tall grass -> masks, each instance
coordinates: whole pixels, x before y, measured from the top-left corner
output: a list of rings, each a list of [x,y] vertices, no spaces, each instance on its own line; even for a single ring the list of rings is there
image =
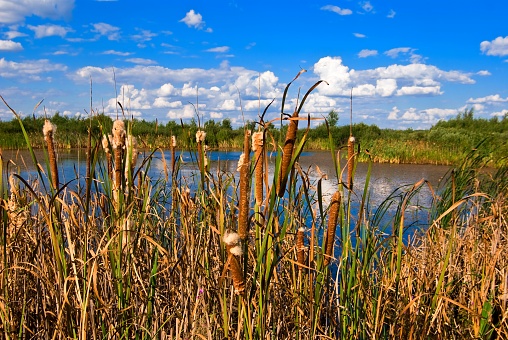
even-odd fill
[[[507,277],[508,224],[506,218],[508,183],[508,168],[500,167],[496,173],[483,169],[489,158],[482,154],[481,145],[435,189],[424,180],[398,189],[377,207],[369,206],[371,159],[367,153],[368,170],[364,188],[353,186],[354,170],[358,158],[352,150],[344,167],[335,156],[335,141],[330,137],[329,149],[336,166],[336,185],[330,193],[323,190],[326,177],[312,175],[319,170],[301,168],[297,159],[307,143],[307,130],[288,147],[288,137],[271,145],[264,140],[274,140],[269,124],[261,124],[256,136],[254,157],[249,157],[250,131],[246,129],[244,159],[239,163],[240,176],[205,166],[205,136],[196,140],[201,146],[195,171],[199,176],[183,176],[180,160],[173,148],[170,167],[162,162],[166,175],[156,179],[148,176],[153,162],[161,161],[155,149],[140,160],[132,135],[132,122],[120,120],[113,124],[113,130],[94,134],[88,147],[91,165],[84,176],[91,179],[89,196],[72,181],[59,183],[54,177],[60,169],[50,166],[28,178],[19,175],[19,170],[0,162],[0,220],[1,226],[0,331],[4,339],[181,339],[264,338],[279,339],[486,338],[508,338],[507,311],[508,286]],[[432,226],[409,235],[406,229],[415,227],[408,217],[415,205],[413,201],[424,186],[431,187],[435,199],[427,210]],[[288,120],[282,106],[281,124],[304,120],[298,113],[317,84],[309,89]],[[258,169],[268,163],[267,151],[276,156],[273,179]],[[349,174],[347,183],[342,183],[342,172]],[[26,142],[31,150],[30,136],[25,133]],[[34,164],[40,163],[33,151]]]

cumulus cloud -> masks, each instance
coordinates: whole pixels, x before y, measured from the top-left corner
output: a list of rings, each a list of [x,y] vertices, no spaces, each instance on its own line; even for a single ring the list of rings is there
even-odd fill
[[[92,24],[93,28],[91,31],[98,34],[100,36],[105,36],[110,40],[118,40],[120,37],[120,28],[111,25],[106,23],[96,23]]]
[[[65,18],[64,19],[69,18],[74,7],[74,0],[47,0],[43,1],[37,0],[18,0],[14,1],[10,0],[0,0],[0,24],[10,24],[23,22],[25,18],[33,15],[44,18],[57,19]]]
[[[102,54],[107,55],[113,55],[124,56],[128,56],[132,54],[133,53],[127,52],[123,52],[112,50],[109,50],[102,52]]]
[[[491,116],[496,117],[508,117],[508,110],[504,109],[504,110],[496,112],[493,112],[491,115]]]
[[[372,12],[374,8],[373,7],[371,3],[369,2],[371,1],[363,1],[365,2],[361,3],[362,9],[366,12]]]
[[[360,58],[364,58],[372,56],[374,56],[378,55],[378,51],[376,50],[363,49],[358,53],[358,57]]]
[[[444,93],[440,91],[440,86],[404,86],[397,90],[397,96],[402,96],[409,95],[413,96],[418,95],[438,95]]]
[[[330,11],[340,15],[351,15],[352,13],[353,12],[349,9],[343,9],[337,6],[331,5],[326,5],[322,7],[321,6],[321,10]]]
[[[400,47],[398,48],[394,48],[387,51],[384,54],[392,58],[396,58],[399,57],[400,54],[405,54],[410,52],[411,50],[411,48],[407,47]]]
[[[388,12],[387,18],[394,18],[396,14],[396,12],[392,9],[390,9],[389,14]]]
[[[10,40],[15,39],[19,37],[23,37],[27,36],[27,34],[17,31],[17,28],[10,28],[12,29],[3,33],[6,39]]]
[[[504,38],[500,36],[498,37],[492,41],[485,41],[481,42],[480,47],[480,49],[484,54],[494,56],[504,56],[508,55],[508,36],[504,37]]]
[[[481,70],[479,71],[475,74],[482,76],[489,76],[492,74],[487,70]]]
[[[349,68],[342,63],[342,58],[338,57],[332,57],[328,56],[320,59],[314,66],[314,73],[319,76],[319,78],[327,81],[330,86],[322,86],[318,87],[319,94],[334,96],[347,95],[352,87],[351,77],[349,72]]]
[[[398,114],[400,111],[396,106],[392,108],[392,109],[389,113],[388,117],[386,118],[389,120],[397,120],[398,118]]]
[[[0,40],[0,51],[11,52],[15,52],[23,50],[21,43],[12,41],[13,40]]]
[[[194,117],[195,115],[195,110],[193,106],[189,104],[190,105],[185,105],[182,110],[169,110],[166,116],[171,119],[189,119]]]
[[[65,37],[68,32],[72,32],[73,30],[72,29],[57,25],[47,24],[49,25],[39,25],[35,26],[31,25],[26,26],[35,33],[35,38],[39,39],[52,36],[56,36]]]
[[[185,23],[188,27],[192,27],[198,29],[203,29],[205,26],[205,22],[203,19],[201,14],[196,12],[192,9],[190,11],[186,13],[185,17],[179,21]],[[211,29],[208,28],[207,31],[211,32]]]

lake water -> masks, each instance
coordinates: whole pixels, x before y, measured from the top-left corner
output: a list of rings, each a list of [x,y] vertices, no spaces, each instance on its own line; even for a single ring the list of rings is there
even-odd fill
[[[373,164],[369,186],[369,206],[376,207],[398,188],[411,185],[424,178],[435,189],[448,170],[448,166],[402,164]],[[338,182],[335,175],[332,154],[328,151],[319,151],[317,152],[304,152],[301,156],[299,162],[302,169],[308,173],[311,183],[316,181],[324,174],[328,174],[328,179],[322,179],[322,186],[326,200],[337,188]],[[77,184],[76,179],[83,181],[86,164],[86,155],[84,150],[59,150],[58,159],[61,183],[72,181]],[[9,171],[19,172],[24,178],[35,176],[36,172],[28,151],[3,150],[4,168],[4,180],[8,161],[11,160],[8,165]],[[237,163],[241,153],[240,151],[213,151],[208,153],[210,161],[210,173],[215,174],[219,169],[225,172],[236,174]],[[187,152],[177,152],[177,156],[182,160],[180,175],[192,179],[198,171],[196,160],[194,154]],[[355,189],[354,198],[357,202],[363,193],[368,165],[364,163],[359,163],[356,169],[354,185]],[[162,153],[157,152],[150,168],[149,176],[153,179],[161,178],[164,174],[164,165]],[[428,207],[432,200],[432,191],[428,186],[424,186],[411,205]],[[36,156],[43,169],[47,169],[43,150],[36,150]],[[269,156],[269,174],[273,174],[275,154]],[[169,151],[165,151],[164,156],[167,166],[171,165],[171,155]],[[423,219],[426,217],[417,214],[415,218]],[[142,163],[143,153],[139,158],[138,164]],[[345,166],[345,159],[341,164]],[[148,155],[147,151],[143,155]],[[423,220],[421,224],[426,224]]]

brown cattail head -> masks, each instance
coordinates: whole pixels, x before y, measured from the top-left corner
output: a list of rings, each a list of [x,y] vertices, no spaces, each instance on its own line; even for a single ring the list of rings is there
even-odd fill
[[[125,125],[122,120],[117,120],[113,123],[112,136],[113,134],[112,142],[115,158],[115,189],[119,189],[121,185],[122,175],[122,164],[123,152],[125,148],[126,136]]]
[[[296,136],[298,127],[298,113],[299,112],[295,111],[292,116],[288,128],[283,149],[282,161],[278,180],[277,191],[277,195],[282,198],[284,195],[287,182],[287,178],[290,171],[289,166],[293,153],[294,145],[296,140]]]
[[[196,133],[197,150],[198,154],[198,165],[201,173],[202,172],[204,171],[203,156],[204,158],[203,151],[203,144],[206,137],[206,132],[202,131],[203,130],[198,130]]]
[[[350,136],[348,140],[348,160],[347,164],[348,166],[347,181],[347,185],[350,191],[353,189],[353,173],[354,163],[355,153],[354,149],[355,141],[355,137],[351,136]]]
[[[112,156],[110,149],[110,145],[112,145],[113,144],[112,139],[112,135],[103,135],[102,142],[102,146],[105,152],[107,161],[107,169],[109,178],[112,178],[113,173]]]
[[[254,171],[255,177],[255,197],[256,203],[259,207],[263,201],[263,181],[264,149],[264,133],[261,131],[253,133],[252,138],[252,149],[254,152],[254,161],[255,167]]]
[[[245,283],[242,272],[240,264],[239,258],[242,254],[242,249],[240,243],[240,236],[236,233],[232,233],[226,232],[223,239],[226,245],[226,249],[228,254],[228,259],[227,261],[229,270],[231,274],[236,295],[237,294],[242,294],[245,289]]]
[[[341,201],[341,196],[339,191],[336,191],[332,197],[329,208],[328,222],[325,243],[325,252],[324,265],[328,265],[332,257],[333,259],[333,249],[334,245],[336,228],[339,214],[339,210]]]
[[[297,254],[298,269],[301,270],[305,264],[305,251],[304,238],[305,228],[302,227],[298,229],[297,234],[296,246]]]
[[[249,207],[250,185],[250,131],[246,129],[244,137],[244,152],[241,156],[238,165],[238,170],[240,173],[240,180],[239,188],[240,186],[239,201],[238,226],[238,232],[239,236],[242,240],[246,240],[248,236],[249,226]]]
[[[172,154],[171,162],[171,166],[172,172],[173,174],[175,170],[176,160],[175,158],[176,154],[176,150],[177,143],[176,136],[172,135],[171,138],[171,156]]]
[[[43,128],[44,139],[45,139],[47,146],[48,154],[50,165],[52,184],[53,189],[57,190],[59,186],[59,181],[56,154],[56,150],[54,140],[54,135],[56,131],[56,126],[49,121],[50,120],[45,120]]]
[[[137,140],[135,137],[129,134],[126,139],[126,143],[127,149],[130,153],[130,159],[128,159],[129,167],[125,167],[125,175],[126,179],[128,176],[128,172],[130,169],[131,173],[131,177],[133,175],[135,166],[136,166],[137,161],[138,157],[138,151],[137,146],[138,148]]]

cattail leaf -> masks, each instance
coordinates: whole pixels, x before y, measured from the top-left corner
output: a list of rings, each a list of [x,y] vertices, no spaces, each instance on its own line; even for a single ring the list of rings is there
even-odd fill
[[[317,86],[323,82],[329,85],[328,82],[327,82],[323,80],[320,80],[314,84],[306,93],[303,98],[298,108],[297,112],[300,113],[301,110],[308,96]]]
[[[284,107],[288,90],[291,84],[302,74],[307,71],[305,69],[301,69],[299,72],[292,81],[289,82],[286,86],[283,94],[281,108],[281,114],[285,113],[284,112]]]

